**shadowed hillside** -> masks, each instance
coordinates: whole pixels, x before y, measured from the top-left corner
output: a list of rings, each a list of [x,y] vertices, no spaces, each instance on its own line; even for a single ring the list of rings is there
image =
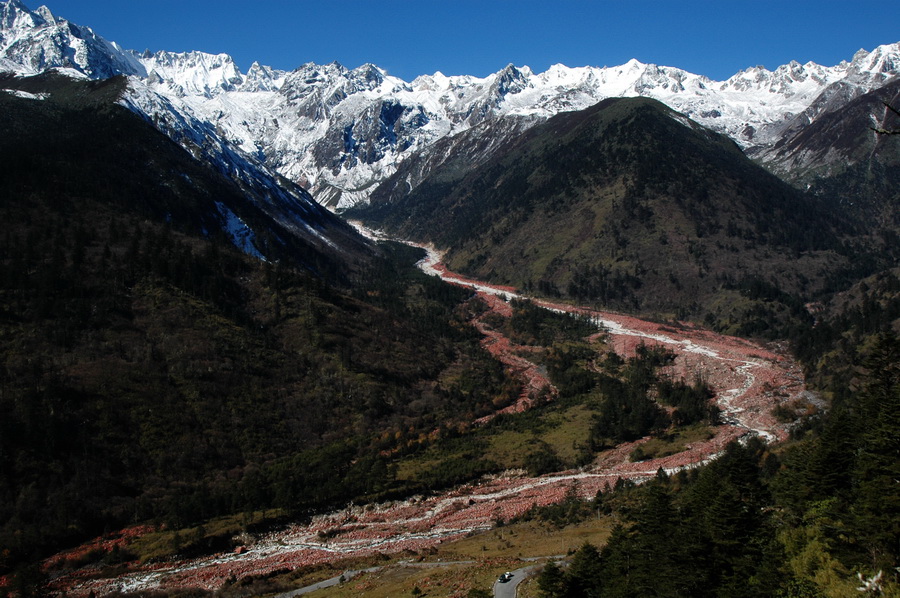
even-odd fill
[[[861,218],[872,231],[884,236],[884,251],[893,251],[896,262],[900,221],[898,199],[900,188],[900,136],[877,134],[873,129],[892,130],[900,127],[900,120],[885,104],[900,106],[900,81],[895,81],[848,103],[843,109],[828,114],[788,136],[760,155],[770,168],[796,186],[809,189],[815,195],[839,202],[842,209]]]
[[[49,100],[0,92],[0,221],[0,548],[0,575],[59,547],[130,523],[152,521],[176,528],[226,514],[274,508],[295,516],[362,497],[374,499],[423,491],[423,486],[397,482],[386,456],[441,427],[480,417],[493,409],[494,400],[513,392],[501,367],[478,346],[479,337],[454,310],[467,294],[416,272],[417,249],[388,246],[375,251],[350,231],[347,245],[324,252],[278,225],[219,173],[209,169],[133,114],[111,103],[123,81],[115,80],[43,86]],[[220,203],[251,225],[269,262],[239,251],[224,228]],[[323,211],[322,230],[350,228]],[[210,550],[187,542],[182,550]]]

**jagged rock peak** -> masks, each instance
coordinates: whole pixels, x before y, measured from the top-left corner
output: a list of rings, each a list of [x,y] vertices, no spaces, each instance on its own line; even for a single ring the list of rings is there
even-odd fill
[[[850,66],[851,69],[872,73],[886,73],[896,71],[900,66],[900,42],[897,43],[882,45],[875,48],[872,52],[858,51],[854,56]]]
[[[371,63],[366,63],[352,70],[351,73],[356,76],[364,78],[368,82],[379,84],[385,80],[386,72]]]
[[[47,6],[40,6],[35,12],[42,17],[45,21],[54,23],[58,21]]]
[[[53,68],[65,68],[92,78],[106,78],[120,74],[146,76],[146,72],[137,60],[129,53],[124,52],[117,46],[96,35],[90,28],[73,24],[60,17],[56,17],[44,6],[33,12],[19,0],[8,0],[0,5],[0,58],[17,65],[16,71],[22,74],[34,74]]]
[[[241,72],[230,55],[222,53],[214,54],[196,51],[188,52],[174,52],[160,51],[148,56],[147,53],[134,54],[144,66],[155,83],[164,87],[178,95],[199,95],[209,97],[222,92],[238,90],[245,80]]]
[[[533,74],[529,67],[518,68],[514,64],[510,63],[503,69],[496,74],[496,88],[499,95],[503,96],[520,92],[528,87],[530,78]]]
[[[325,65],[321,65],[311,62],[305,63],[288,74],[289,81],[296,83],[301,81],[312,86],[312,84],[323,83],[332,78],[344,75],[349,71],[337,61],[334,61]]]
[[[241,90],[250,92],[255,91],[276,91],[282,86],[286,78],[287,73],[261,64],[255,61],[247,71]]]
[[[23,28],[32,28],[45,24],[45,19],[37,12],[32,12],[19,0],[7,0],[7,2],[0,4],[0,29],[7,30],[11,30]],[[0,37],[4,33],[0,31]]]

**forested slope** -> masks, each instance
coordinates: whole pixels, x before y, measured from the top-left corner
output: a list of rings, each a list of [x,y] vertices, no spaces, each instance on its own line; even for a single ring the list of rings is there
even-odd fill
[[[482,165],[467,168],[465,155],[448,159],[407,195],[396,192],[402,185],[388,182],[372,194],[372,206],[353,213],[385,228],[448,248],[446,259],[451,269],[546,296],[563,296],[579,302],[633,311],[667,313],[704,321],[728,333],[759,334],[803,317],[803,302],[853,282],[861,264],[873,271],[884,266],[885,256],[858,240],[864,229],[859,221],[839,211],[838,202],[804,195],[748,160],[731,140],[703,128],[652,99],[608,99],[586,110],[560,114],[507,143]]]
[[[428,278],[412,268],[419,252],[398,247],[339,254],[322,254],[270,223],[269,262],[241,253],[227,235],[214,233],[220,220],[213,201],[240,201],[235,189],[138,118],[118,106],[79,105],[86,97],[40,100],[1,94],[4,136],[0,137],[0,222],[0,547],[0,575],[68,544],[129,523],[151,521],[178,527],[220,515],[275,507],[294,516],[357,498],[408,494],[422,488],[398,485],[384,457],[440,429],[484,414],[513,389],[499,365],[482,352],[477,336],[454,311],[466,293]],[[112,82],[89,84],[89,100],[114,87]],[[265,215],[247,208],[242,215],[266,223]]]

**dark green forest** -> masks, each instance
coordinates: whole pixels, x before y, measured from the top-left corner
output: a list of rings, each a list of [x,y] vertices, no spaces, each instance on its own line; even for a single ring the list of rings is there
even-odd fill
[[[422,252],[399,244],[358,245],[344,262],[292,238],[260,209],[240,203],[242,194],[138,118],[112,103],[124,82],[119,80],[63,87],[58,99],[41,103],[0,94],[0,202],[0,506],[0,576],[9,575],[22,597],[40,585],[34,563],[60,549],[131,524],[149,523],[179,530],[224,516],[267,511],[258,525],[277,525],[345,504],[404,497],[471,480],[501,467],[482,453],[488,435],[497,430],[543,426],[541,414],[582,401],[596,413],[576,464],[565,461],[538,442],[521,462],[533,475],[583,463],[617,443],[690,425],[715,425],[718,416],[703,381],[665,380],[657,372],[672,359],[667,352],[643,347],[632,360],[597,354],[583,339],[593,328],[582,320],[551,314],[527,302],[513,302],[513,317],[492,321],[518,343],[536,348],[561,400],[472,432],[467,423],[513,401],[521,389],[483,349],[470,321],[479,308],[469,292],[424,275],[413,266]],[[839,221],[831,207],[812,217],[808,200],[779,208],[777,224],[758,214],[730,214],[718,204],[734,187],[746,203],[789,201],[797,196],[771,176],[759,192],[749,181],[758,173],[725,140],[696,134],[685,148],[712,143],[718,160],[741,162],[724,190],[709,183],[713,167],[697,158],[674,188],[657,170],[641,170],[622,182],[624,194],[606,208],[627,218],[596,233],[616,264],[591,264],[576,251],[570,263],[541,261],[546,270],[521,282],[530,291],[628,306],[640,295],[672,288],[676,298],[714,287],[717,299],[681,307],[721,330],[772,338],[787,336],[812,388],[828,402],[828,410],[803,419],[784,446],[734,445],[708,466],[636,487],[623,483],[586,504],[574,498],[528,515],[560,526],[600,514],[619,522],[606,546],[584,545],[566,566],[546,566],[538,581],[544,596],[776,596],[794,598],[857,595],[857,572],[868,578],[882,571],[885,587],[896,596],[900,561],[900,342],[894,332],[900,312],[900,286],[889,231],[873,239],[847,239],[859,222]],[[271,234],[261,239],[267,261],[244,255],[232,245],[210,208],[220,199]],[[655,124],[650,139],[669,134],[656,105],[616,106],[628,118],[614,125],[628,143],[606,147],[623,165],[636,156],[639,115]],[[531,204],[483,229],[469,229],[477,209],[446,229],[447,235],[483,231],[493,243],[505,242],[518,218],[534,212],[549,218],[578,199],[561,191],[559,204]],[[746,251],[772,255],[771,264],[797,266],[782,278],[725,272]],[[442,455],[418,476],[398,477],[398,460],[428,450]],[[646,221],[671,203],[692,227],[687,235]],[[182,554],[230,548],[229,539],[201,537],[172,548]],[[648,260],[673,244],[688,257],[667,274]],[[504,181],[514,192],[532,175],[535,197],[557,183],[539,170]],[[583,114],[554,121],[559,134],[581,131]],[[809,283],[826,304],[813,315],[801,290]],[[581,178],[611,176],[588,153]],[[544,161],[552,135],[535,140],[533,160]],[[473,271],[491,269],[475,250],[464,256]],[[524,173],[529,166],[496,163],[494,171]],[[809,223],[835,234],[818,238]],[[543,167],[562,167],[565,155]]]
[[[2,207],[4,222],[29,222],[4,232],[1,271],[3,367],[0,371],[0,534],[4,568],[113,527],[151,519],[180,527],[232,512],[280,507],[299,515],[356,498],[404,495],[420,489],[393,486],[389,468],[377,455],[400,448],[423,433],[488,413],[497,396],[512,390],[500,366],[482,353],[477,336],[454,312],[465,293],[417,273],[411,267],[417,256],[404,249],[386,249],[387,260],[349,295],[333,290],[319,280],[285,266],[258,263],[226,245],[194,239],[135,217],[124,217],[85,201],[65,219],[32,198],[27,206]]]

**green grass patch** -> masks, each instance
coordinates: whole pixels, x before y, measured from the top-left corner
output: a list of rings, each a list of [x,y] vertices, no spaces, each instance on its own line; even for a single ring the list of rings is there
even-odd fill
[[[552,404],[520,414],[502,416],[483,428],[474,430],[461,437],[438,442],[419,453],[401,458],[397,468],[397,479],[405,481],[425,481],[433,477],[435,471],[461,462],[472,461],[476,456],[478,461],[495,464],[498,470],[513,469],[529,467],[529,456],[535,453],[548,451],[559,459],[559,469],[573,467],[588,440],[596,409],[588,405],[579,403],[567,404]]]
[[[543,435],[542,440],[552,447],[564,462],[574,462],[582,447],[588,439],[596,410],[587,405],[581,404],[567,408],[558,414],[559,425],[551,428]]]
[[[363,574],[341,585],[316,592],[315,596],[334,598],[352,597],[383,598],[402,596],[466,596],[471,589],[490,590],[500,573],[535,563],[520,559],[571,554],[587,541],[599,547],[605,544],[615,523],[610,517],[601,517],[559,530],[537,522],[529,522],[509,525],[445,544],[429,554],[410,561],[388,563],[382,570]]]
[[[657,438],[653,438],[634,449],[631,454],[631,461],[638,461],[664,457],[682,452],[692,443],[706,441],[714,436],[714,430],[706,424],[700,423],[681,428]]]
[[[367,598],[390,598],[412,596],[426,597],[451,596],[466,596],[469,591],[476,588],[489,591],[497,577],[503,572],[519,565],[515,560],[497,560],[489,562],[481,561],[474,563],[439,564],[425,563],[396,563],[375,572],[366,573],[347,581],[343,584],[315,592],[313,596],[325,598],[347,598],[363,596]]]
[[[616,523],[610,515],[591,518],[581,523],[558,528],[546,522],[532,521],[510,524],[484,532],[444,545],[438,549],[437,557],[444,560],[489,559],[498,558],[526,558],[564,555],[575,551],[587,541],[599,547],[604,545]]]
[[[165,559],[180,554],[209,550],[216,551],[242,542],[234,539],[253,529],[278,522],[285,514],[281,509],[273,509],[251,513],[246,513],[213,519],[200,526],[174,530],[162,530],[139,537],[128,546],[128,550],[136,555],[142,563]]]

